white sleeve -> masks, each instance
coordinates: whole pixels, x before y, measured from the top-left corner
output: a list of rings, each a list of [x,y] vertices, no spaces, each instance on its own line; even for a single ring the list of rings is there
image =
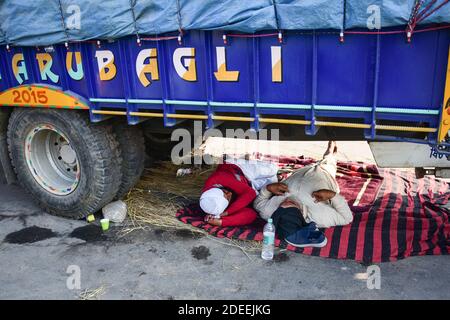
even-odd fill
[[[351,211],[344,197],[337,193],[328,203],[319,203],[315,206],[308,206],[308,215],[309,219],[315,222],[318,227],[325,228],[336,226],[346,225],[352,222],[353,216]]]
[[[342,195],[338,194],[336,194],[331,200],[331,204],[334,209],[335,209],[337,216],[337,225],[345,225],[351,223],[353,220],[353,215],[351,210],[346,200]]]
[[[256,211],[260,214],[261,218],[268,220],[272,215],[279,207],[283,201],[287,198],[287,195],[277,196],[272,195],[270,191],[269,192],[265,186],[261,190],[258,196],[254,202],[254,207]]]

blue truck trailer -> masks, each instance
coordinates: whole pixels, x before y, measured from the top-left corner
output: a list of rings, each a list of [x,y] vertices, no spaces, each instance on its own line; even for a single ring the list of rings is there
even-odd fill
[[[205,127],[222,129],[237,127],[258,131],[262,128],[278,128],[285,139],[348,139],[369,141],[378,164],[384,166],[430,168],[439,176],[450,175],[450,4],[446,1],[380,1],[262,0],[248,1],[226,0],[117,0],[111,1],[63,0],[42,1],[6,0],[0,4],[0,160],[8,182],[16,179],[50,213],[76,218],[95,212],[113,199],[123,197],[138,180],[144,166],[145,138],[149,138],[154,150],[162,149],[163,136],[180,127],[191,127],[193,121],[201,121]]]

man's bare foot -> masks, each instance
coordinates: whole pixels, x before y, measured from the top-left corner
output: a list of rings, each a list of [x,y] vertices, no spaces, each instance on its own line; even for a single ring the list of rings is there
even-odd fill
[[[328,147],[324,155],[324,157],[332,153],[335,154],[337,151],[337,145],[335,141],[330,140],[328,143]]]

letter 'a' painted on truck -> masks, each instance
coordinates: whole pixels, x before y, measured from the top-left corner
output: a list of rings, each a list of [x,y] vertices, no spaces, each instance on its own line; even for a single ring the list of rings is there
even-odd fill
[[[222,116],[233,116],[234,120],[248,122],[257,130],[261,123],[283,123],[304,126],[307,134],[315,134],[319,127],[343,127],[364,129],[366,140],[418,141],[402,137],[402,133],[419,132],[426,134],[425,143],[444,143],[450,126],[449,104],[450,80],[448,69],[450,35],[448,28],[417,33],[412,43],[405,43],[403,33],[363,35],[347,34],[344,43],[337,41],[336,34],[329,32],[285,32],[281,44],[275,34],[271,36],[228,38],[225,45],[222,32],[192,31],[185,34],[181,45],[175,39],[167,41],[143,41],[139,44],[131,37],[108,42],[55,45],[47,48],[13,47],[0,49],[0,105],[5,106],[22,106],[77,109],[89,109],[92,121],[97,122],[110,115],[126,116],[130,125],[149,117],[163,117],[167,126],[174,125],[173,118],[204,119],[210,127]]]

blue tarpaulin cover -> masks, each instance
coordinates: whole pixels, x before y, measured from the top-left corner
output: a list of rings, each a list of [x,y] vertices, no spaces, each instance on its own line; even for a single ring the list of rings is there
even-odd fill
[[[294,30],[368,28],[368,19],[373,22],[373,17],[378,15],[381,28],[386,27],[403,26],[407,24],[416,0],[253,0],[249,1],[239,0],[32,0],[2,0],[0,4],[0,44],[10,44],[27,46],[47,45],[69,41],[76,41],[94,39],[113,39],[135,34],[154,35],[181,30],[231,30],[239,32],[252,33],[265,30]],[[420,23],[450,23],[450,4],[446,4]],[[424,8],[433,0],[425,0],[420,9]],[[437,6],[445,0],[434,2],[433,7]]]

